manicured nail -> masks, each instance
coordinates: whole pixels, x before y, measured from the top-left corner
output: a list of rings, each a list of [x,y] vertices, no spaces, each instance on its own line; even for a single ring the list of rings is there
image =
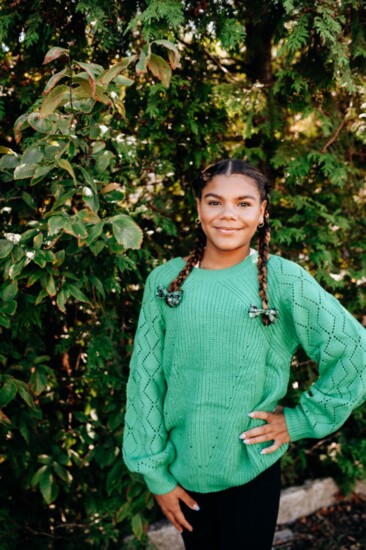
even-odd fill
[[[200,509],[199,505],[197,504],[196,503],[193,507],[194,510],[199,511]]]
[[[261,452],[260,450],[260,454],[266,454],[267,452],[264,448]]]
[[[246,444],[250,443],[250,439],[246,439],[242,442]]]
[[[239,435],[240,440],[241,439],[245,439],[246,438],[246,434],[245,433],[241,433],[243,434]]]
[[[248,416],[252,418],[253,418],[253,413],[249,413]]]

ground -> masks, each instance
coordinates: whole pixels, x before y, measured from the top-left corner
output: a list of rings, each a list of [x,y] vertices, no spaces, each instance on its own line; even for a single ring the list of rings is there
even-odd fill
[[[321,509],[317,512],[309,516],[301,518],[290,524],[279,526],[276,533],[274,548],[276,550],[366,550],[366,497],[354,496],[348,499],[341,499],[334,505],[325,509]]]

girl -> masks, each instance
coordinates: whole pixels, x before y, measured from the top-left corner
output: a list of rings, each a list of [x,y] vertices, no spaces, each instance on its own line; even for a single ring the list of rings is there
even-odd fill
[[[199,217],[194,249],[187,258],[176,257],[156,267],[147,277],[130,366],[122,457],[131,471],[140,473],[166,516],[181,533],[186,549],[227,549],[270,550],[278,512],[280,490],[280,459],[291,442],[304,438],[321,438],[340,428],[354,408],[366,400],[366,330],[301,267],[269,252],[268,181],[260,172],[241,160],[223,160],[207,168],[193,183]],[[299,345],[319,364],[319,378],[302,396],[296,408],[281,407],[277,403],[286,395],[292,357]],[[259,237],[258,252],[250,246],[256,230]]]

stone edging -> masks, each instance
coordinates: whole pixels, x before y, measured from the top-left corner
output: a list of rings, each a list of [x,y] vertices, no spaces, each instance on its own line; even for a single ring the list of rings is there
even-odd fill
[[[292,487],[282,490],[281,494],[280,507],[278,519],[278,525],[290,523],[303,516],[309,515],[321,508],[332,506],[336,501],[336,497],[339,492],[338,487],[332,478],[325,478],[305,482],[303,486]],[[184,550],[182,538],[176,528],[167,520],[164,519],[151,525],[148,532],[148,536],[156,550]],[[366,482],[357,481],[354,492],[358,494],[366,496]],[[128,549],[128,540],[132,539],[128,536],[125,540]]]

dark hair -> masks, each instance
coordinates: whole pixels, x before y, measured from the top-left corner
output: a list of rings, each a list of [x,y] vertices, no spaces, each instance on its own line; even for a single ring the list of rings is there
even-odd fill
[[[257,264],[258,270],[259,292],[263,309],[268,309],[267,286],[267,262],[269,254],[270,228],[268,221],[269,215],[268,210],[269,200],[268,195],[270,188],[269,180],[258,170],[243,160],[231,159],[225,159],[209,166],[193,181],[192,186],[196,197],[201,200],[202,191],[208,182],[212,180],[215,175],[225,175],[242,174],[252,179],[255,183],[259,191],[261,200],[266,200],[267,204],[264,215],[264,222],[262,227],[258,227],[259,240],[258,251],[258,260]],[[168,288],[169,292],[175,291],[179,289],[198,261],[202,260],[206,243],[206,236],[199,224],[196,229],[196,234],[194,242],[194,247],[189,256],[185,266],[174,280],[170,284]],[[268,325],[271,321],[266,314],[262,314],[262,320],[264,325]]]

